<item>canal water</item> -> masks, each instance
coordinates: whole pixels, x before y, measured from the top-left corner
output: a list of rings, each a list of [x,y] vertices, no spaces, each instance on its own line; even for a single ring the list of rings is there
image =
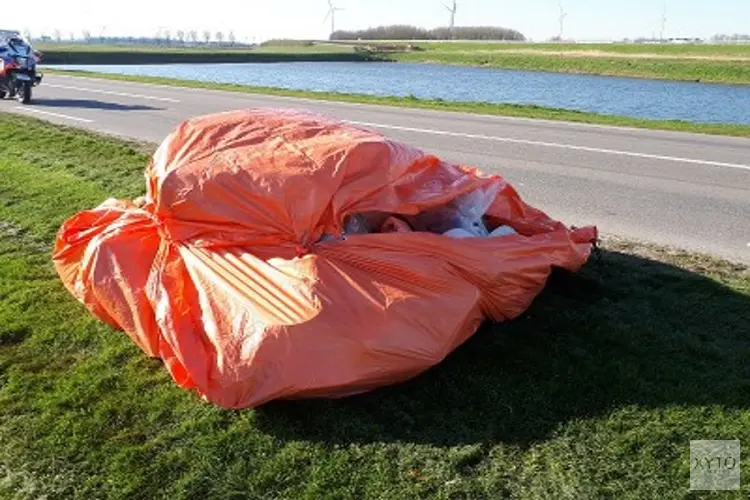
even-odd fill
[[[750,86],[709,84],[509,70],[475,67],[424,64],[350,62],[294,62],[290,63],[125,65],[101,66],[67,65],[50,67],[124,74],[174,78],[191,80],[314,91],[358,93],[382,96],[413,96],[426,99],[499,103],[527,104],[649,119],[670,119],[708,123],[750,124]]]

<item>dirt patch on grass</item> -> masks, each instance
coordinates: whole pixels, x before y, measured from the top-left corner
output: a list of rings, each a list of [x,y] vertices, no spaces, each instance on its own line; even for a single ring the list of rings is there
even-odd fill
[[[47,243],[33,235],[23,227],[8,221],[0,220],[0,240],[16,241],[18,245],[42,254],[52,252],[52,243]]]

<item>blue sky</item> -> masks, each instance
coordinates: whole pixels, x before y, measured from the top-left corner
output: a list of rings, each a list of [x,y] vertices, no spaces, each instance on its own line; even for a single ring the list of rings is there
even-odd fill
[[[154,35],[160,28],[167,28],[173,33],[178,30],[234,31],[238,40],[258,41],[274,37],[307,38],[327,37],[330,24],[323,22],[327,9],[327,0],[149,0],[130,0],[116,3],[100,0],[36,0],[29,15],[12,16],[12,25],[0,19],[0,28],[30,30],[35,34],[44,33],[52,35],[55,29],[60,29],[66,39],[70,31],[80,35],[81,30],[88,29],[94,34]],[[599,40],[658,35],[664,0],[562,0],[568,16],[565,23],[565,37],[588,40]],[[535,40],[544,40],[558,33],[559,0],[458,0],[457,25],[498,25],[517,29]],[[750,0],[667,0],[667,22],[665,35],[669,37],[695,36],[706,37],[719,33],[750,33]],[[385,24],[412,24],[425,27],[447,25],[449,15],[440,0],[335,0],[334,4],[345,9],[337,13],[336,26],[342,29],[358,29]]]

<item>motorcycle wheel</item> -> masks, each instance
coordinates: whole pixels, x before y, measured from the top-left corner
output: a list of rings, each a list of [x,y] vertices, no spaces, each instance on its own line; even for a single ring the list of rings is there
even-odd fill
[[[17,97],[18,101],[23,104],[27,104],[31,101],[32,95],[32,86],[31,82],[23,82],[18,90]]]
[[[0,91],[0,99],[4,99],[6,96],[6,92],[4,91]]]

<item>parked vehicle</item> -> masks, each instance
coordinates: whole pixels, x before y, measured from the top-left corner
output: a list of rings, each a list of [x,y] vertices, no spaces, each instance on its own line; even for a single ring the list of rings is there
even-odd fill
[[[32,100],[32,89],[41,83],[43,75],[37,71],[37,65],[41,58],[41,53],[33,49],[30,43],[18,33],[13,31],[0,31],[0,99],[7,97],[16,98],[20,103],[27,104]]]

